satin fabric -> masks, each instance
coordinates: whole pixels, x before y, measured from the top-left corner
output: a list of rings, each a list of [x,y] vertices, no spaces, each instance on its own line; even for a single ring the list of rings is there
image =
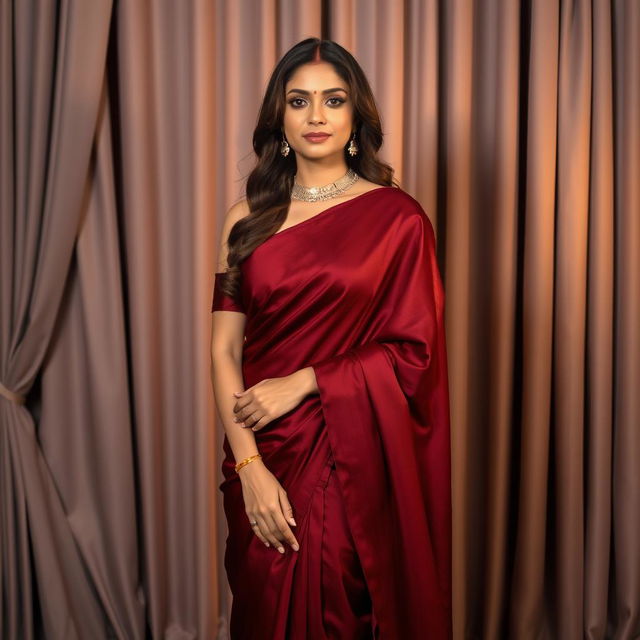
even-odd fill
[[[451,638],[451,502],[449,404],[444,322],[444,294],[436,259],[434,230],[420,203],[398,187],[380,187],[327,208],[309,219],[270,236],[242,262],[242,289],[238,301],[223,294],[220,286],[225,273],[216,273],[212,309],[246,313],[242,369],[246,389],[265,378],[282,376],[312,365],[320,393],[308,395],[297,407],[254,433],[265,464],[287,491],[299,527],[293,527],[301,547],[298,553],[285,544],[285,555],[264,546],[249,527],[232,451],[225,435],[222,492],[229,529],[225,553],[225,566],[233,595],[231,634],[233,639],[309,639],[375,637],[387,640],[406,638]],[[317,516],[319,507],[326,504],[331,469],[339,490],[330,497],[341,500],[346,518],[326,521]],[[341,563],[341,554],[322,553],[335,535],[351,542],[354,562]],[[332,587],[320,580],[323,571],[341,581],[350,610],[326,597]],[[362,571],[366,591],[358,587],[358,568]]]

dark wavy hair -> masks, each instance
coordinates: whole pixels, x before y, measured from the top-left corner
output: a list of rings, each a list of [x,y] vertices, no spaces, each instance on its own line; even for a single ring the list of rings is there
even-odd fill
[[[285,221],[291,200],[290,196],[297,168],[295,153],[289,153],[286,157],[281,154],[282,130],[286,104],[285,93],[286,84],[297,68],[306,63],[324,61],[329,62],[348,86],[353,108],[353,127],[359,152],[353,157],[344,149],[347,166],[366,179],[382,186],[401,186],[393,178],[394,169],[379,159],[376,154],[384,141],[379,114],[370,85],[362,69],[352,54],[334,41],[309,37],[290,48],[280,60],[273,71],[266,89],[253,135],[253,148],[257,158],[255,166],[248,176],[246,186],[246,197],[250,213],[236,222],[230,230],[228,241],[227,274],[222,283],[222,290],[238,301],[241,278],[240,264],[258,246],[277,231]]]

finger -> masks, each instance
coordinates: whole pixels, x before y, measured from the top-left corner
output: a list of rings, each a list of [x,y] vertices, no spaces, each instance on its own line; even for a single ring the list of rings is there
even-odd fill
[[[279,544],[277,540],[273,536],[270,531],[270,528],[268,523],[264,516],[257,512],[254,516],[254,520],[257,521],[257,526],[253,526],[252,528],[262,539],[266,540],[267,544],[266,546],[272,546],[276,548]]]
[[[244,428],[248,428],[257,423],[262,416],[260,410],[256,410],[248,415],[240,422],[237,423]]]
[[[250,403],[246,402],[241,405],[240,403],[236,403],[233,408],[233,412],[235,417],[239,417],[239,416],[246,405]]]
[[[258,431],[262,428],[267,424],[269,423],[269,419],[268,415],[264,414],[255,424],[251,425],[245,425],[247,426],[251,426],[252,430],[254,431]]]
[[[291,525],[298,526],[293,516],[293,510],[288,498],[286,490],[280,488],[279,494],[280,498],[280,502],[284,516]]]
[[[233,420],[238,423],[243,422],[247,418],[253,413],[255,412],[256,408],[252,403],[248,403],[236,411],[234,408],[234,416]]]
[[[235,391],[233,393],[234,396],[239,397],[245,394],[249,391],[253,389],[253,386],[252,386],[243,390]]]
[[[267,539],[263,535],[258,522],[256,518],[252,516],[251,521],[255,522],[255,524],[250,524],[251,528],[254,533],[261,541],[267,547],[271,546]]]
[[[272,516],[278,528],[279,533],[284,539],[287,542],[297,551],[299,547],[298,543],[294,535],[286,521],[280,508]]]
[[[257,537],[268,547],[271,546],[269,542],[262,533],[261,529],[263,521],[259,513],[252,513],[248,511],[245,511],[249,521],[252,530]]]
[[[260,513],[256,519],[259,522],[261,531],[267,540],[279,551],[283,554],[284,550],[282,544],[275,534],[278,530],[269,512],[265,511]]]
[[[233,396],[237,399],[243,398],[246,394],[253,390],[253,388],[257,385],[253,385],[253,386],[247,388],[241,391],[235,391],[233,392]]]
[[[243,420],[243,426],[247,427],[251,426],[257,422],[261,418],[263,414],[258,410],[256,410],[246,416]]]
[[[239,412],[244,408],[251,404],[253,400],[253,394],[245,395],[248,392],[244,392],[242,396],[237,399],[233,407],[233,411],[237,414]]]
[[[267,514],[268,515],[262,514],[269,528],[269,536],[267,536],[270,541],[273,540],[273,545],[277,548],[279,552],[283,554],[285,550],[283,545],[284,537],[279,526],[274,518],[276,515],[276,509],[279,509],[279,505]],[[280,516],[282,518],[281,513]]]
[[[281,487],[279,491],[279,495],[282,514],[287,521],[294,526],[298,526],[293,515],[293,509],[289,500],[288,495],[285,489]],[[286,525],[285,535],[287,540],[297,552],[299,548],[299,544],[294,534],[290,528]]]

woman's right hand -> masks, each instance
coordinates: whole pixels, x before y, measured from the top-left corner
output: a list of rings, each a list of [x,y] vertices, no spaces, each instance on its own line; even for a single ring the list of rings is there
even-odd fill
[[[250,522],[257,522],[252,527],[254,532],[267,547],[271,544],[284,554],[284,548],[281,542],[288,542],[294,550],[299,551],[299,545],[287,522],[287,518],[294,524],[293,512],[285,490],[275,476],[271,473],[259,458],[239,469],[238,474],[241,481],[246,513]]]

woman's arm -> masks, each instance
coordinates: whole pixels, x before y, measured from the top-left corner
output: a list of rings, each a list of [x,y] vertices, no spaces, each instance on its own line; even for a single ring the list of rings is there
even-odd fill
[[[211,380],[216,404],[236,463],[258,453],[254,432],[250,429],[243,429],[234,419],[234,410],[237,400],[233,392],[244,389],[242,362],[246,315],[239,311],[217,309],[212,314],[211,347]],[[294,525],[293,511],[286,492],[277,479],[258,458],[242,467],[237,473],[241,481],[246,512],[250,521],[254,522],[253,531],[266,546],[272,545],[284,554],[283,542],[288,542],[297,552],[299,545],[287,521]],[[223,224],[217,271],[222,273],[227,268],[228,238],[230,230],[238,219],[249,212],[245,199],[230,208]]]
[[[318,387],[315,372],[312,366],[308,366],[297,371],[296,371],[294,375],[299,376],[300,382],[300,386],[303,396],[318,393]]]
[[[242,356],[246,315],[236,311],[215,310],[212,314],[211,339],[211,380],[216,404],[230,445],[236,462],[258,453],[254,433],[250,430],[242,429],[234,420],[235,415],[233,409],[236,402],[233,392],[244,388],[242,373]],[[227,267],[228,246],[227,242],[230,230],[239,219],[249,212],[245,200],[230,207],[223,224],[217,266],[217,272],[224,272]],[[257,460],[250,464],[261,462]]]
[[[228,350],[219,334],[233,332],[237,329],[233,325],[236,321],[225,318],[218,318],[212,321],[214,333],[217,327],[218,335],[212,340],[211,363],[211,379],[217,408],[235,459],[238,462],[258,453],[254,432],[249,429],[242,429],[238,423],[234,422],[234,413],[233,408],[236,402],[233,392],[238,389],[243,389],[243,383],[241,371],[241,359]],[[217,311],[212,315],[220,314],[241,315],[235,312]],[[257,460],[250,464],[255,464],[261,462]]]

